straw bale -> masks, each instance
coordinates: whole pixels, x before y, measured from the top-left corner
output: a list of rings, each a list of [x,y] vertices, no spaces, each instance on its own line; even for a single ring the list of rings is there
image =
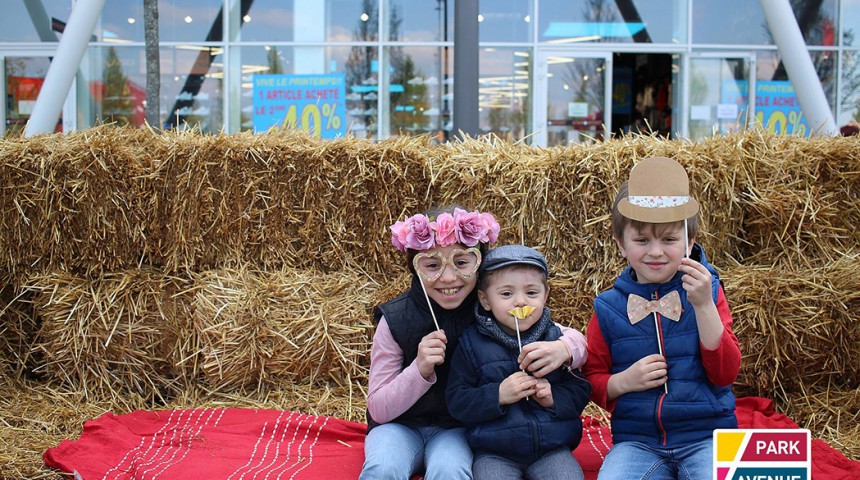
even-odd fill
[[[192,328],[187,291],[187,282],[155,271],[135,269],[109,274],[93,279],[77,276],[61,271],[54,271],[32,277],[27,286],[33,293],[34,309],[43,321],[33,348],[44,355],[45,363],[36,368],[36,372],[71,389],[83,391],[96,398],[121,396],[133,392],[148,398],[168,398],[196,375],[197,332]]]
[[[4,252],[0,265],[0,272],[7,276],[30,272],[35,268],[81,269],[85,273],[96,273],[126,268],[150,261],[151,251],[147,231],[155,220],[153,204],[157,202],[156,184],[150,175],[151,163],[158,161],[161,150],[156,135],[150,131],[102,127],[67,135],[47,135],[30,138],[9,138],[0,143],[0,224],[0,251]]]
[[[559,324],[576,329],[584,333],[593,313],[593,299],[602,291],[611,287],[614,279],[613,275],[594,275],[588,276],[583,274],[563,272],[552,275],[549,280],[550,294],[547,306],[550,308],[552,319]]]
[[[63,479],[57,471],[43,466],[42,453],[45,449],[55,446],[65,439],[74,439],[80,436],[83,423],[108,411],[129,411],[136,409],[153,407],[135,396],[123,398],[123,402],[97,401],[82,392],[71,391],[59,386],[0,377],[0,463],[3,467],[0,473],[0,479]]]
[[[20,290],[10,283],[0,288],[0,347],[5,363],[0,376],[8,374],[18,377],[32,369],[37,361],[32,355],[32,344],[38,328],[38,323],[31,303],[32,293]]]
[[[793,394],[777,393],[775,401],[776,410],[787,415],[802,428],[808,428],[814,438],[820,438],[853,460],[860,461],[860,387],[842,388],[830,385],[809,387]]]
[[[635,163],[648,156],[670,156],[683,164],[690,174],[693,192],[703,205],[701,242],[707,246],[712,259],[738,258],[744,241],[737,236],[744,217],[738,215],[741,184],[732,172],[743,159],[730,149],[733,144],[727,139],[693,144],[667,141],[645,136],[630,136],[601,144],[537,149],[520,144],[511,144],[489,137],[440,146],[428,160],[432,172],[431,197],[441,204],[458,203],[494,213],[499,219],[502,229],[500,243],[524,243],[544,250],[549,263],[559,271],[576,271],[590,276],[620,264],[619,255],[611,236],[610,214],[615,193]]]
[[[163,233],[160,237],[164,246],[167,271],[202,270],[251,262],[268,269],[312,267],[322,271],[331,271],[347,265],[357,265],[371,272],[384,272],[394,259],[389,249],[380,244],[388,226],[404,212],[414,210],[423,199],[425,190],[420,153],[428,140],[421,138],[399,138],[376,143],[363,142],[350,138],[324,142],[295,132],[273,131],[264,135],[245,134],[208,136],[193,135],[167,136],[172,151],[171,162],[164,164],[158,175],[164,179],[166,200],[162,202]]]
[[[744,263],[798,263],[810,266],[831,262],[844,252],[860,243],[860,234],[856,228],[860,219],[860,139],[815,137],[798,141],[792,137],[770,136],[760,140],[750,160],[742,165],[747,178],[743,195],[744,220],[743,231],[747,245]]]
[[[200,332],[203,379],[213,391],[229,391],[244,387],[261,388],[280,380],[330,380],[341,385],[365,381],[369,364],[368,352],[371,309],[379,286],[365,273],[349,271],[328,274],[305,270],[261,271],[248,266],[236,269],[221,269],[201,273],[195,277],[194,322]]]
[[[742,355],[742,368],[735,386],[739,394],[772,397],[775,391],[796,392],[811,385],[855,386],[860,384],[860,364],[856,361],[860,353],[860,327],[856,313],[860,308],[860,279],[856,274],[859,256],[855,253],[837,260],[829,265],[813,268],[799,268],[788,265],[769,266],[737,266],[726,270],[722,276],[734,320],[734,331],[739,339]]]

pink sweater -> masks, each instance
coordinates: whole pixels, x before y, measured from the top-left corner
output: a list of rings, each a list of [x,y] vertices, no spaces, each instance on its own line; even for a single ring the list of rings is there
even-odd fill
[[[371,417],[379,423],[387,423],[398,417],[416,402],[436,381],[435,371],[429,380],[425,380],[420,373],[415,360],[408,367],[402,369],[403,352],[394,339],[384,317],[382,317],[376,329],[372,343],[367,404]],[[587,352],[585,337],[578,331],[561,325],[563,335],[561,339],[571,353],[571,366],[578,369],[585,363]]]

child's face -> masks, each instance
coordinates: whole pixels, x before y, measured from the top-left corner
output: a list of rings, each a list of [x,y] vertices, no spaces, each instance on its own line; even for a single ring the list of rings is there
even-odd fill
[[[421,275],[421,280],[424,284],[427,291],[427,295],[446,310],[451,310],[460,306],[476,286],[478,274],[472,268],[460,267],[467,272],[472,269],[472,273],[467,276],[454,270],[467,262],[475,263],[476,259],[474,254],[464,253],[466,249],[463,245],[455,244],[443,247],[436,247],[423,252],[430,255],[437,251],[442,259],[430,256],[419,260],[420,265],[416,269],[426,268],[434,274],[426,277],[431,278],[438,274],[438,278],[429,281]],[[441,273],[433,269],[443,268]]]
[[[493,274],[486,289],[478,292],[479,301],[484,308],[492,313],[496,320],[505,331],[512,334],[516,332],[517,323],[509,311],[517,307],[530,306],[534,307],[534,311],[525,319],[519,321],[519,331],[526,331],[540,319],[543,313],[543,309],[548,298],[549,290],[544,284],[543,275],[537,269],[523,266],[516,266],[503,269]]]
[[[640,231],[630,224],[625,227],[622,240],[616,239],[619,249],[636,273],[638,283],[653,283],[658,284],[668,282],[677,272],[685,253],[685,243],[683,227],[683,223],[667,226],[661,225],[658,229],[652,224],[648,225]],[[695,239],[689,239],[689,244],[692,245]]]

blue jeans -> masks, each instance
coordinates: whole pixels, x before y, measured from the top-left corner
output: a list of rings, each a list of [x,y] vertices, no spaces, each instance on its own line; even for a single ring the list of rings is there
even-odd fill
[[[629,441],[616,444],[611,448],[604,461],[598,475],[598,480],[655,480],[660,479],[683,480],[700,480],[713,478],[713,448],[712,439],[708,438],[699,442],[678,448],[662,448],[638,442]]]
[[[473,466],[475,480],[520,480],[524,478],[531,480],[584,480],[584,473],[569,448],[560,448],[544,455],[530,464],[524,464],[493,454],[482,454],[476,455]]]
[[[472,452],[467,442],[463,428],[448,429],[435,426],[412,428],[396,423],[387,423],[374,427],[367,436],[365,442],[365,460],[359,480],[377,480],[386,479],[407,480],[414,474],[424,471],[424,480],[472,479]]]

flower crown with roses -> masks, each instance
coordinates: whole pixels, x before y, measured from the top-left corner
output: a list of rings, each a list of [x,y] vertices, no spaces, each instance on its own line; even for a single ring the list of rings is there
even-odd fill
[[[407,249],[418,250],[427,250],[437,246],[442,247],[460,242],[467,247],[473,247],[480,243],[493,244],[498,238],[500,227],[492,214],[475,211],[469,212],[455,207],[453,214],[445,212],[434,217],[429,217],[423,214],[417,214],[394,223],[390,228],[392,235],[392,244],[400,251],[405,253]]]

